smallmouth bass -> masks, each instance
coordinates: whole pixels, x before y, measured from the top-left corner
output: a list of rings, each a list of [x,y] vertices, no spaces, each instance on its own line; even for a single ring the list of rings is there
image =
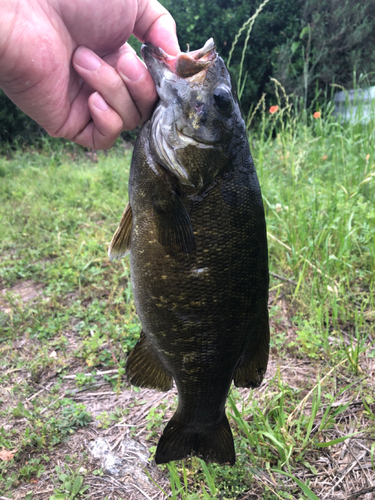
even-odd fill
[[[142,326],[140,339],[128,357],[126,371],[129,381],[134,385],[168,391],[175,380],[178,391],[178,408],[165,428],[157,446],[155,461],[159,464],[196,455],[208,462],[235,464],[235,452],[232,434],[225,412],[225,406],[232,379],[237,387],[256,387],[260,385],[267,367],[269,352],[268,293],[269,276],[265,218],[260,189],[236,93],[228,71],[215,49],[214,41],[210,38],[201,50],[178,54],[175,58],[150,44],[142,45],[142,55],[154,80],[160,99],[151,119],[144,124],[135,144],[129,179],[129,200],[109,249],[109,258],[120,258],[130,251],[131,277],[135,303]]]

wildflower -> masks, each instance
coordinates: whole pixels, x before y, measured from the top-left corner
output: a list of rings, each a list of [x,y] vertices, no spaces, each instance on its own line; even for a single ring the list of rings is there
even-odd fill
[[[269,110],[270,113],[272,114],[276,113],[279,109],[280,108],[276,105],[272,106],[271,106]]]
[[[275,207],[276,211],[277,212],[278,212],[282,211],[282,205],[279,203],[277,203]]]
[[[319,119],[321,116],[321,112],[317,111],[313,114],[313,116],[315,119]]]
[[[322,160],[327,160],[328,156],[326,155],[325,154],[322,158]]]

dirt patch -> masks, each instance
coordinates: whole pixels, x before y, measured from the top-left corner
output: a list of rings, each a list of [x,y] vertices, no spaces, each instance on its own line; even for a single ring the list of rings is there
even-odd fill
[[[35,300],[42,294],[43,286],[40,284],[38,284],[31,280],[16,283],[13,287],[0,289],[0,311],[1,311],[7,314],[11,314],[12,308],[13,305],[18,306],[22,303],[30,302]]]

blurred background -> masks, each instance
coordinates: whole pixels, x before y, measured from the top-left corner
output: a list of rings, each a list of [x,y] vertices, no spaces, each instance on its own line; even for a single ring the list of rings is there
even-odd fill
[[[369,87],[375,83],[375,2],[371,0],[275,0],[264,2],[262,12],[252,27],[249,40],[247,40],[249,24],[245,24],[259,7],[259,0],[161,0],[162,4],[169,10],[176,21],[181,49],[186,50],[188,43],[192,50],[200,48],[210,36],[215,39],[218,51],[227,63],[230,56],[230,69],[238,85],[241,96],[241,103],[245,116],[257,104],[263,93],[267,94],[266,101],[272,103],[275,99],[275,88],[270,78],[277,78],[287,93],[302,99],[305,107],[309,107],[314,100],[320,104],[331,97],[336,88],[330,85],[335,84],[348,89],[358,87]],[[41,128],[13,105],[0,89],[0,142],[32,142],[43,133]],[[140,44],[133,38],[129,41],[138,50]],[[126,133],[125,138],[134,138],[136,134]],[[240,31],[238,42],[233,49],[233,44]]]

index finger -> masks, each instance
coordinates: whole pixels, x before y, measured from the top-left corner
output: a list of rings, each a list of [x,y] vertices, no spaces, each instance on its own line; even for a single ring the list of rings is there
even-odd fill
[[[170,55],[177,55],[180,51],[176,33],[176,24],[170,13],[156,0],[140,0],[138,6],[138,13],[134,28],[134,34],[141,42],[150,42],[154,45],[161,48]]]

